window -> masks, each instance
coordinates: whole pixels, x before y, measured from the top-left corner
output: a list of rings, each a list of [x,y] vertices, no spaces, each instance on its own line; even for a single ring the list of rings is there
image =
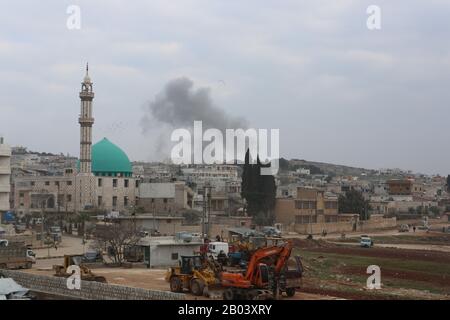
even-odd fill
[[[24,197],[24,193],[22,192],[20,192],[19,195],[19,197],[23,198]]]
[[[113,187],[116,188],[117,188],[118,184],[118,179],[113,179]]]
[[[172,260],[178,260],[178,253],[172,253],[171,256]]]
[[[66,185],[71,186],[72,184],[72,180],[71,182],[70,180],[66,182]]]
[[[117,196],[114,196],[112,199],[112,206],[115,207],[117,206]]]
[[[102,187],[102,180],[100,177],[98,180],[98,187]]]
[[[35,182],[33,181],[30,182],[31,186],[35,186]]]
[[[59,181],[56,181],[54,182],[55,186],[59,187],[60,184]]]
[[[166,204],[168,202],[166,197],[165,199],[164,197],[163,202]]]
[[[68,194],[66,198],[67,200],[67,202],[71,202],[72,200],[72,195]]]
[[[325,209],[337,209],[337,202],[335,201],[326,201],[325,204]]]
[[[298,209],[316,209],[316,205],[317,205],[316,201],[312,201],[296,200],[295,203],[295,208]]]
[[[295,223],[300,224],[307,224],[313,222],[311,223],[315,223],[317,222],[317,218],[316,216],[302,215],[299,215],[295,216]]]
[[[124,198],[124,206],[128,206],[128,198],[126,195]]]
[[[124,181],[124,187],[127,188],[129,187],[129,181],[130,180],[126,179]]]
[[[136,180],[135,183],[135,187],[138,188],[139,186],[139,180]]]
[[[97,203],[99,207],[101,207],[103,203],[103,201],[102,196],[98,196],[98,202]]]
[[[50,185],[50,182],[49,181],[45,181],[45,185],[48,186]]]

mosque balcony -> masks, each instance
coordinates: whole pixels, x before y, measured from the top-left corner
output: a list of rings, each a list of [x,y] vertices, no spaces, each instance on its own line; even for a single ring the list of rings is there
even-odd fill
[[[81,91],[79,94],[80,98],[94,98],[94,92],[90,91]]]
[[[79,123],[82,124],[93,124],[94,122],[94,118],[90,117],[79,117]]]

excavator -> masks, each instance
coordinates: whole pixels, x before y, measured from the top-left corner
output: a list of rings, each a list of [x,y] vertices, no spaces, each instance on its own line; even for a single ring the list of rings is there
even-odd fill
[[[303,268],[299,257],[295,257],[295,270],[289,270],[288,265],[293,245],[291,241],[287,241],[282,244],[258,249],[252,254],[245,274],[241,273],[221,272],[219,276],[222,285],[225,289],[223,293],[224,300],[252,300],[279,299],[280,293],[285,292],[287,296],[292,297],[300,286],[300,282],[303,272]]]

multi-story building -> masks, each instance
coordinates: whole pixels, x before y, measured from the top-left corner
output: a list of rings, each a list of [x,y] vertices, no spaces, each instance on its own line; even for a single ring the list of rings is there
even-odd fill
[[[11,171],[10,164],[11,150],[9,146],[5,144],[3,137],[0,137],[0,213],[6,211],[10,209],[10,179]]]
[[[389,195],[410,195],[412,194],[413,186],[413,180],[411,179],[391,179],[386,182],[386,183],[388,187],[388,191]]]
[[[319,189],[304,187],[298,187],[296,198],[276,198],[275,210],[276,222],[288,225],[293,224],[321,223],[324,222],[338,222],[338,198],[335,194],[329,193]]]
[[[138,190],[138,200],[136,206],[148,213],[158,213],[175,214],[188,209],[192,209],[193,201],[193,191],[182,182],[176,182],[172,183],[140,183]]]

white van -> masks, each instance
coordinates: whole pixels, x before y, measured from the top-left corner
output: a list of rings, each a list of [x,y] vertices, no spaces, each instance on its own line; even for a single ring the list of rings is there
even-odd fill
[[[210,242],[208,245],[208,255],[211,255],[215,258],[213,259],[217,259],[218,254],[222,251],[228,256],[229,250],[229,244],[226,242]]]

